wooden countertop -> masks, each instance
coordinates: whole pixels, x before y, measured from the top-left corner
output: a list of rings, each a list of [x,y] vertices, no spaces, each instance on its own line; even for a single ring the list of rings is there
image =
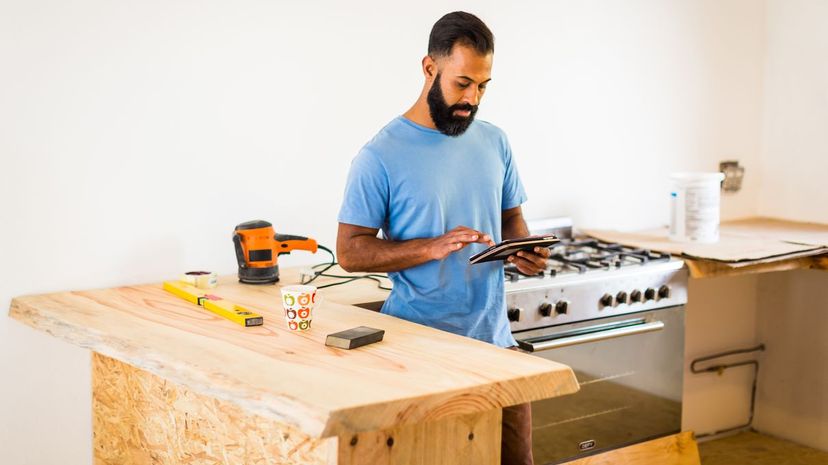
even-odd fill
[[[576,392],[579,386],[569,367],[342,303],[374,302],[385,298],[372,281],[366,281],[319,290],[322,299],[314,311],[313,329],[306,333],[292,333],[286,328],[277,285],[252,286],[239,284],[234,276],[222,277],[213,294],[252,308],[265,317],[264,326],[244,328],[170,294],[157,284],[19,297],[11,300],[10,317],[74,344],[130,364],[200,393],[230,401],[251,412],[294,426],[315,437],[379,430],[401,425],[490,410],[496,408]],[[323,346],[326,334],[361,325],[385,329],[384,341],[350,351]],[[298,283],[296,270],[283,270],[282,284]]]
[[[693,278],[699,278],[802,269],[817,269],[828,270],[828,225],[758,217],[722,222],[720,228],[720,241],[714,244],[685,243],[673,242],[668,239],[666,227],[651,231],[629,232],[602,230],[586,230],[586,234],[602,240],[674,254],[684,259]]]

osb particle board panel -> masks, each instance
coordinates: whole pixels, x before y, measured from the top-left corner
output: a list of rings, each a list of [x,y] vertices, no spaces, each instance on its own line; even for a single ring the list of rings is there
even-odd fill
[[[151,373],[197,393],[233,403],[252,414],[292,426],[316,438],[359,432],[384,430],[403,425],[475,413],[577,391],[578,385],[570,368],[544,359],[522,354],[366,310],[333,302],[321,289],[322,302],[314,311],[313,329],[306,333],[290,333],[285,326],[278,285],[260,286],[240,285],[234,277],[225,277],[212,293],[254,309],[265,317],[265,325],[246,329],[164,291],[159,284],[21,297],[12,300],[10,316],[37,329]],[[325,335],[361,324],[386,330],[384,341],[351,351],[325,347]],[[296,283],[285,272],[282,284]]]
[[[146,465],[211,464],[234,465],[275,464],[320,465],[336,462],[337,438],[318,439],[311,438],[295,428],[255,415],[250,415],[234,404],[192,392],[147,372],[98,354],[93,354],[93,443],[95,463],[101,465]]]

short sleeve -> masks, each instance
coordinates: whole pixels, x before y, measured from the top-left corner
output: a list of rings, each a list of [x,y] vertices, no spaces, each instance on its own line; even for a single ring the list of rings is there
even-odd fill
[[[517,207],[526,202],[527,198],[524,187],[518,173],[517,167],[513,160],[511,148],[509,143],[504,134],[502,144],[504,152],[505,173],[503,185],[501,210],[506,210]]]
[[[370,151],[364,149],[353,159],[347,180],[343,200],[338,217],[338,222],[371,228],[381,228],[385,222],[388,213],[389,187],[387,172],[378,157]]]

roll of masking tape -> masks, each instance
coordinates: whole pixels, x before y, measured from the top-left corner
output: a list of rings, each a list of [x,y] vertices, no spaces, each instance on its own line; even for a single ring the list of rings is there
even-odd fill
[[[209,289],[217,287],[217,275],[215,272],[201,271],[192,271],[184,273],[180,278],[180,281],[201,289]]]

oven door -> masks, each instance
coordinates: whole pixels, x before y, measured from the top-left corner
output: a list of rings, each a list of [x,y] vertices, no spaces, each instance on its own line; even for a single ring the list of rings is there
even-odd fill
[[[681,411],[684,350],[684,306],[668,308],[515,333],[520,346],[538,356],[566,364],[573,368],[581,388],[579,392],[573,395],[539,401],[532,404],[533,422],[533,452],[537,465],[560,462],[679,432],[681,427]]]

